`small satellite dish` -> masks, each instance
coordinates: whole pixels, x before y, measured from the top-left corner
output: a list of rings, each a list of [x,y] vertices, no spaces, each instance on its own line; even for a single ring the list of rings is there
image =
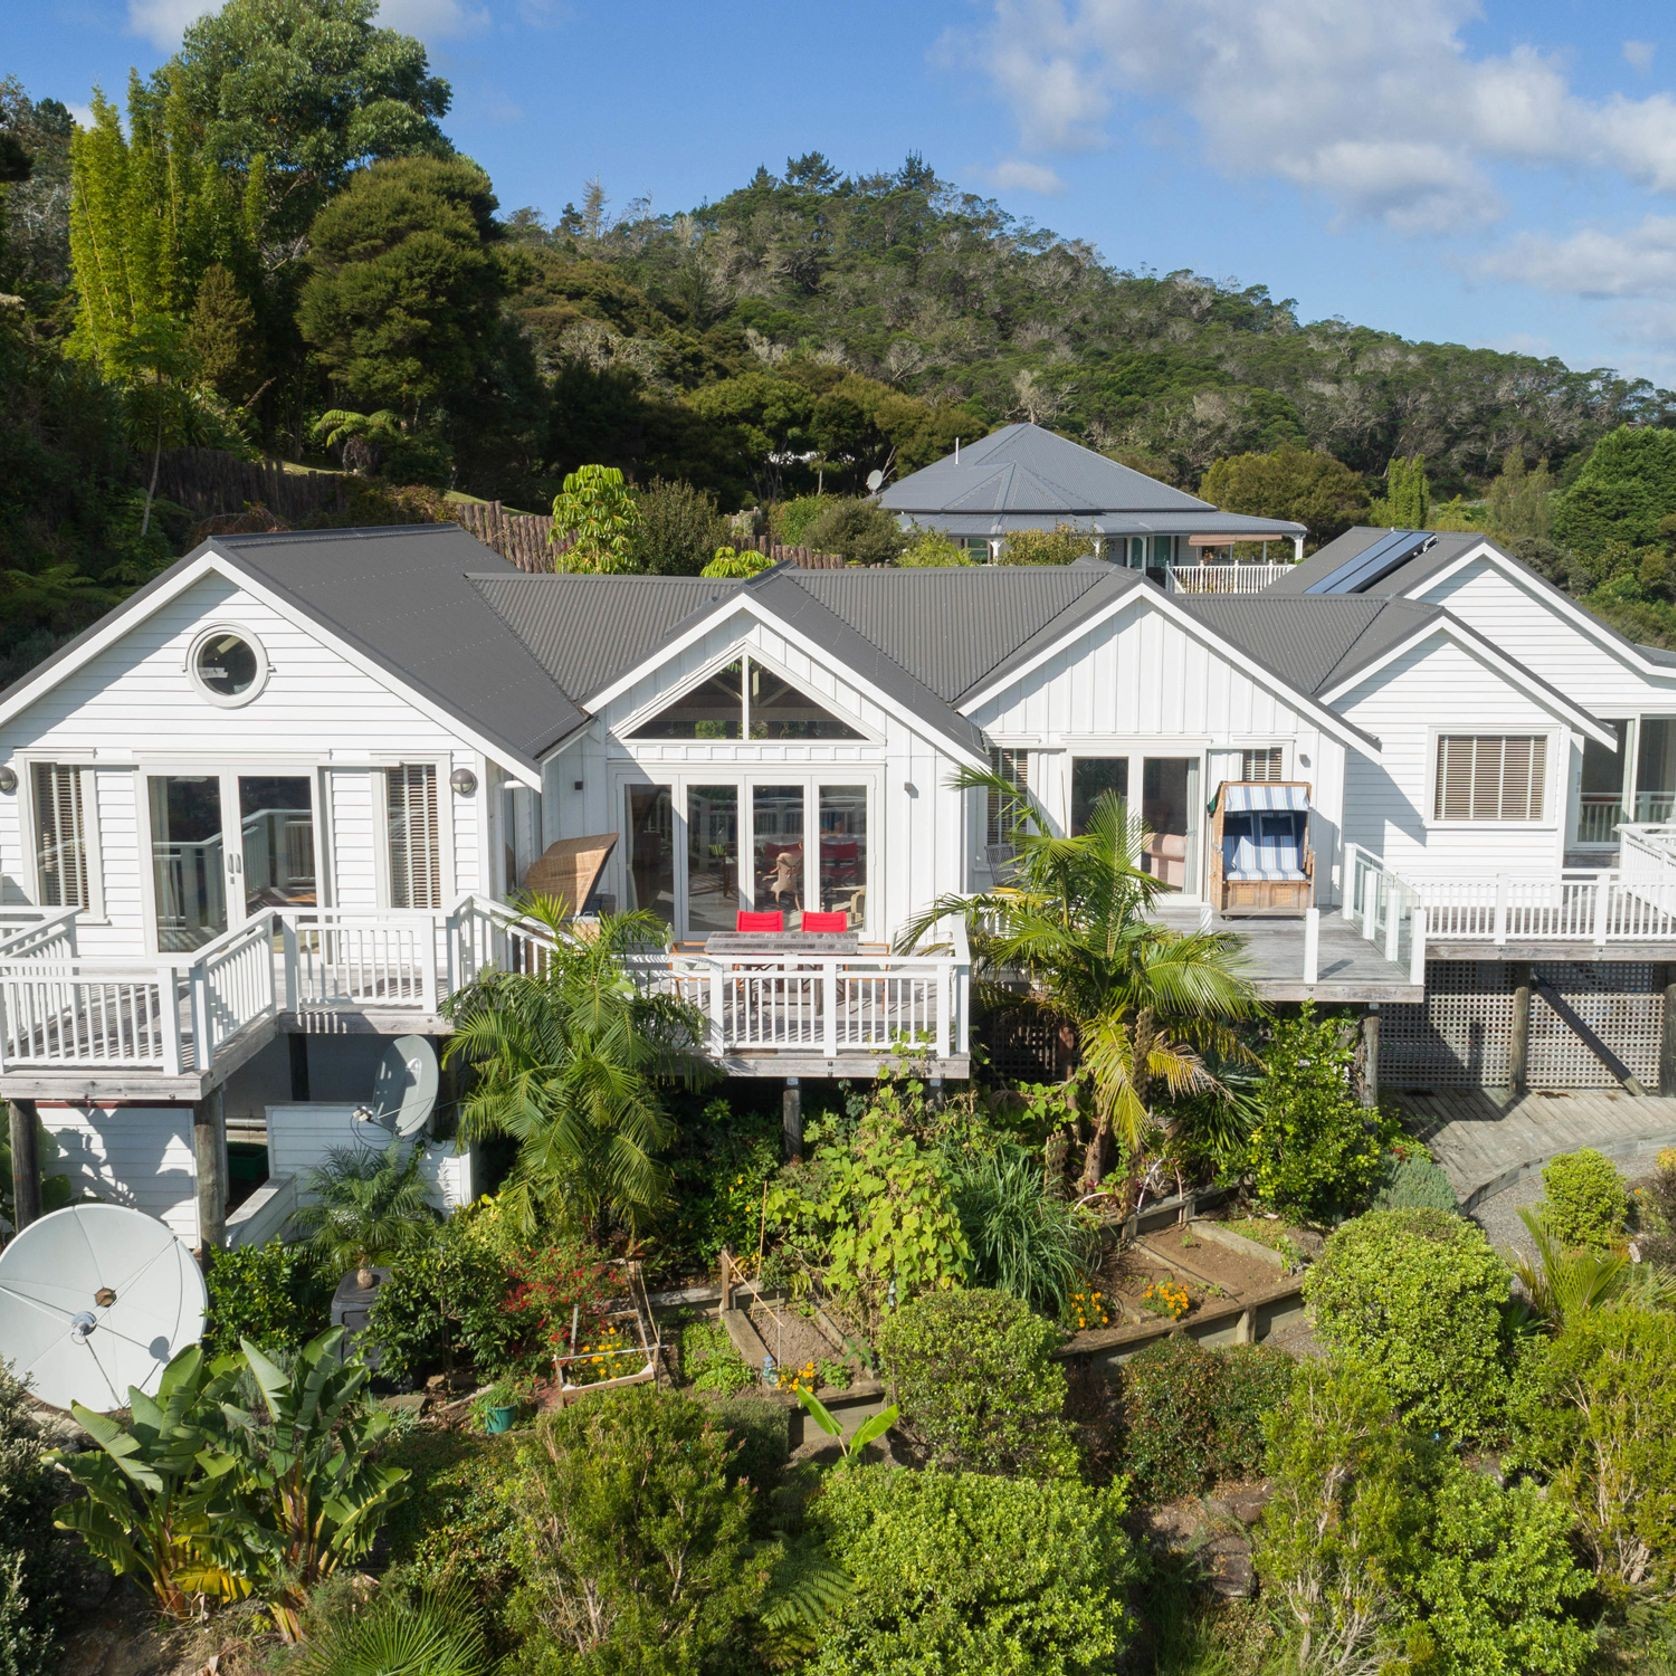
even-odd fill
[[[93,1202],[56,1211],[29,1225],[0,1255],[0,1356],[40,1401],[62,1409],[75,1402],[102,1413],[128,1406],[130,1386],[152,1395],[171,1357],[203,1337],[207,1299],[205,1281],[190,1252],[163,1222],[130,1208]]]
[[[866,481],[868,490],[873,493],[877,493],[884,482],[884,474],[880,469],[875,469],[868,474]]]
[[[424,1128],[434,1108],[439,1090],[439,1069],[434,1049],[426,1038],[412,1035],[395,1038],[381,1057],[375,1077],[371,1117],[401,1137],[411,1137]]]

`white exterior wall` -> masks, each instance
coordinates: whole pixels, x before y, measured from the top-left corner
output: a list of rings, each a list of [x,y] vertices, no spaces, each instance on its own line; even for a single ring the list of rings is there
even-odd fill
[[[344,907],[375,907],[386,900],[383,791],[376,769],[399,762],[436,761],[445,851],[445,897],[487,888],[489,860],[479,841],[489,777],[484,757],[398,692],[345,658],[306,628],[218,574],[209,574],[129,629],[122,639],[65,677],[0,731],[0,760],[18,769],[20,788],[0,801],[0,891],[14,900],[34,900],[35,884],[28,842],[29,760],[56,760],[94,767],[105,916],[84,915],[78,939],[84,954],[123,954],[144,952],[143,894],[149,887],[142,842],[142,770],[314,772],[317,840],[327,843],[322,891]],[[201,695],[186,673],[188,651],[201,630],[216,623],[242,627],[262,643],[271,669],[257,698],[235,709],[214,705]],[[464,799],[450,791],[447,778],[455,767],[470,768],[478,778],[478,794]]]
[[[303,1187],[303,1178],[323,1164],[331,1150],[351,1147],[382,1154],[396,1137],[382,1125],[354,1119],[354,1104],[310,1103],[269,1106],[266,1113],[269,1178],[296,1177],[298,1203],[309,1203],[310,1197]],[[469,1203],[475,1195],[474,1151],[455,1152],[452,1142],[429,1144],[419,1169],[429,1202],[438,1210],[451,1211]]]
[[[1285,777],[1308,782],[1311,788],[1311,839],[1316,855],[1317,896],[1332,900],[1340,845],[1345,749],[1279,687],[1250,675],[1218,648],[1164,615],[1144,599],[1136,600],[970,711],[996,747],[1028,750],[1030,784],[1050,820],[1063,828],[1070,811],[1071,760],[1076,756],[1126,752],[1202,757],[1201,800],[1207,806],[1220,781],[1239,776],[1241,750],[1281,744],[1285,753]],[[971,869],[982,872],[982,818],[975,820]],[[1209,817],[1201,812],[1201,830],[1208,840]],[[1202,892],[1202,877],[1191,894]]]
[[[1573,761],[1574,733],[1551,712],[1441,630],[1335,699],[1335,709],[1381,742],[1379,759],[1353,751],[1346,766],[1345,839],[1384,859],[1389,867],[1417,879],[1489,876],[1498,872],[1549,873],[1563,866],[1564,786]],[[1548,736],[1548,786],[1543,820],[1532,823],[1433,823],[1435,739],[1441,733],[1540,733]]]
[[[57,1149],[57,1156],[42,1158],[43,1173],[70,1179],[78,1198],[89,1196],[139,1210],[164,1221],[185,1244],[195,1246],[198,1238],[191,1106],[178,1105],[140,1106],[55,1106],[42,1102],[38,1112]]]
[[[900,719],[857,684],[743,610],[712,629],[603,707],[592,730],[548,764],[542,821],[546,841],[624,830],[623,788],[627,783],[668,781],[673,774],[694,777],[711,770],[719,783],[746,774],[770,783],[778,772],[792,779],[815,774],[831,783],[870,783],[867,925],[871,936],[886,937],[941,893],[958,888],[962,875],[964,799],[947,785],[959,764],[945,745]],[[644,714],[692,683],[694,676],[742,651],[752,653],[869,737],[857,742],[630,741],[621,736]],[[618,844],[603,886],[627,904],[624,846]]]

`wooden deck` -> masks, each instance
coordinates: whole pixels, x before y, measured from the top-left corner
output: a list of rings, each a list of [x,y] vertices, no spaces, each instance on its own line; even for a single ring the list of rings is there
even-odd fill
[[[1388,1097],[1408,1128],[1429,1145],[1467,1209],[1541,1168],[1553,1155],[1591,1146],[1609,1157],[1628,1156],[1651,1146],[1676,1145],[1676,1098],[1639,1096],[1617,1091],[1513,1094],[1487,1090],[1460,1089],[1434,1093],[1398,1092]]]
[[[1304,919],[1212,916],[1212,929],[1237,935],[1242,941],[1246,971],[1263,999],[1273,1002],[1298,1002],[1308,999],[1329,1003],[1418,1001],[1423,998],[1423,986],[1414,984],[1406,966],[1387,960],[1379,944],[1368,940],[1336,911],[1321,911],[1317,982],[1310,987],[1303,982],[1305,927]],[[1177,931],[1198,928],[1202,911],[1196,906],[1159,902],[1156,917]]]

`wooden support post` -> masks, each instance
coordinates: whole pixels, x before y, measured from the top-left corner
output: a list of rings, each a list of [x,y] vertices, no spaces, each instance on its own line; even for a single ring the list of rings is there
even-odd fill
[[[1664,968],[1664,997],[1659,1068],[1659,1094],[1664,1095],[1676,1094],[1676,964],[1666,964]]]
[[[1513,1013],[1509,1054],[1509,1085],[1514,1094],[1523,1094],[1527,1088],[1528,1074],[1532,987],[1532,966],[1527,961],[1513,964],[1510,974],[1513,980]]]
[[[218,1088],[203,1096],[193,1107],[193,1135],[200,1260],[205,1259],[210,1249],[224,1246],[227,1193],[227,1161],[223,1090]]]
[[[1371,1006],[1364,1016],[1362,1026],[1363,1062],[1362,1074],[1364,1103],[1371,1109],[1378,1106],[1380,1095],[1379,1066],[1380,1040],[1380,1015],[1376,1004]]]
[[[38,1113],[35,1101],[15,1099],[9,1102],[9,1124],[15,1229],[19,1232],[41,1216],[41,1187],[38,1140]]]
[[[787,1160],[791,1162],[801,1162],[803,1154],[803,1127],[801,1105],[801,1091],[799,1079],[795,1077],[786,1077],[782,1105],[783,1146]]]
[[[310,1099],[310,1087],[308,1041],[307,1035],[298,1030],[287,1037],[289,1059],[291,1100],[295,1103],[307,1103]]]

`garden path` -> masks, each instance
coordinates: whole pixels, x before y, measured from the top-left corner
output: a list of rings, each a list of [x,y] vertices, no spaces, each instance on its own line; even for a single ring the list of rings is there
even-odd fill
[[[1534,1172],[1555,1154],[1589,1146],[1612,1158],[1627,1158],[1656,1146],[1676,1145],[1676,1097],[1635,1096],[1617,1091],[1512,1094],[1482,1090],[1462,1089],[1433,1092],[1393,1092],[1387,1100],[1401,1112],[1406,1127],[1427,1143],[1467,1209]]]

